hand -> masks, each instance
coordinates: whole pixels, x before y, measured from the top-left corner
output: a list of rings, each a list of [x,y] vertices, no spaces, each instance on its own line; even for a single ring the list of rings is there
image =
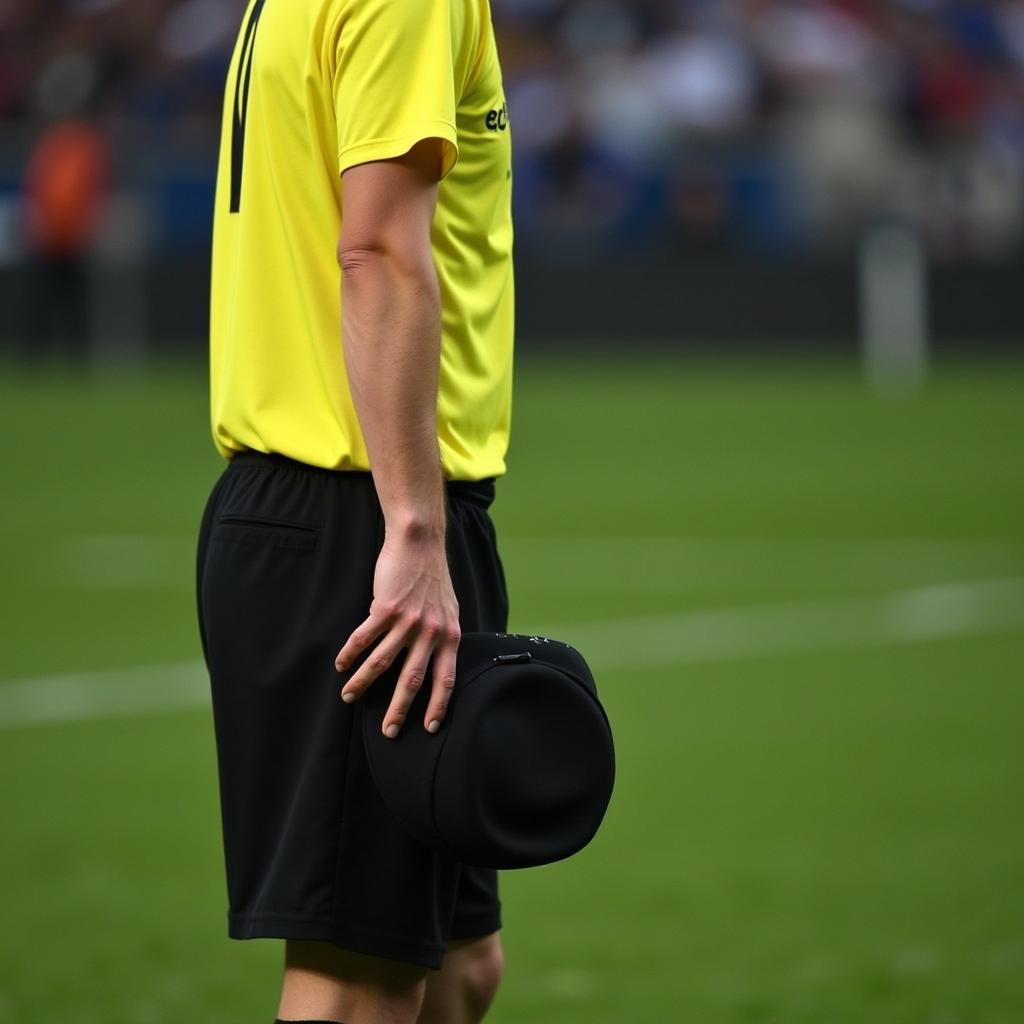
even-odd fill
[[[345,672],[370,647],[374,649],[342,690],[341,697],[347,704],[359,699],[405,648],[408,653],[390,705],[383,721],[383,732],[391,740],[397,737],[416,694],[426,679],[429,662],[433,656],[432,691],[424,725],[428,732],[437,733],[445,716],[455,684],[456,655],[461,637],[458,606],[451,581],[443,539],[385,539],[376,565],[373,600],[368,617],[351,635],[336,658],[336,670]]]

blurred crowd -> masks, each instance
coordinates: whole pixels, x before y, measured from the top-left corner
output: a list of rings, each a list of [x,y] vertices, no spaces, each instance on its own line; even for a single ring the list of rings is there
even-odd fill
[[[849,252],[870,224],[896,221],[916,228],[936,258],[1008,258],[1019,254],[1024,233],[1024,0],[491,0],[502,44],[507,94],[516,146],[519,244],[566,261],[639,250],[679,256],[730,253]],[[174,148],[184,139],[216,140],[225,66],[240,16],[240,0],[0,0],[0,126],[38,126],[85,109],[120,139],[147,139],[146,146]]]

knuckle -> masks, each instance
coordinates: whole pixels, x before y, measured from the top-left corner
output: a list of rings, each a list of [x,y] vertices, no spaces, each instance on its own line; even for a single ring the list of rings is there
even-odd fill
[[[423,634],[432,639],[437,637],[440,633],[442,629],[442,624],[435,619],[428,619],[423,622],[422,629]]]
[[[458,644],[461,639],[461,629],[457,626],[452,626],[447,629],[446,634],[446,639],[453,644]]]
[[[450,693],[455,688],[455,678],[454,674],[448,673],[443,675],[440,681],[441,687],[446,691]]]
[[[382,616],[389,619],[393,618],[399,613],[399,606],[394,600],[382,600],[377,603],[377,607]]]
[[[377,672],[383,672],[391,665],[391,657],[385,653],[377,653],[370,657],[370,667]]]
[[[418,692],[422,685],[424,680],[423,672],[416,671],[409,674],[405,682],[405,688],[413,693]]]

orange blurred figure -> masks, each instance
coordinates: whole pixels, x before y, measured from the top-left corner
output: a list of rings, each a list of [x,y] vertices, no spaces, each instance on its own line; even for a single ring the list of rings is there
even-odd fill
[[[43,134],[30,155],[23,182],[27,237],[34,255],[29,294],[29,340],[35,353],[62,327],[66,338],[78,350],[84,349],[88,339],[88,305],[87,260],[107,192],[109,160],[106,142],[100,131],[86,121],[69,120],[56,123]]]

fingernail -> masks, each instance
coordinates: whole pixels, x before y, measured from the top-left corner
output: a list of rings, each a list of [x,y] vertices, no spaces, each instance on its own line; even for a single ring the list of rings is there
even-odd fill
[[[344,703],[349,704],[354,703],[356,699],[356,694],[349,692],[342,691],[341,698]]]
[[[427,729],[428,733],[435,734],[439,731],[441,723],[437,720],[433,720],[427,725]]]
[[[335,664],[336,671],[341,672],[345,671],[347,668],[347,663],[343,661],[337,660]]]
[[[396,739],[399,733],[399,727],[393,724],[386,728],[384,734],[389,739]]]

